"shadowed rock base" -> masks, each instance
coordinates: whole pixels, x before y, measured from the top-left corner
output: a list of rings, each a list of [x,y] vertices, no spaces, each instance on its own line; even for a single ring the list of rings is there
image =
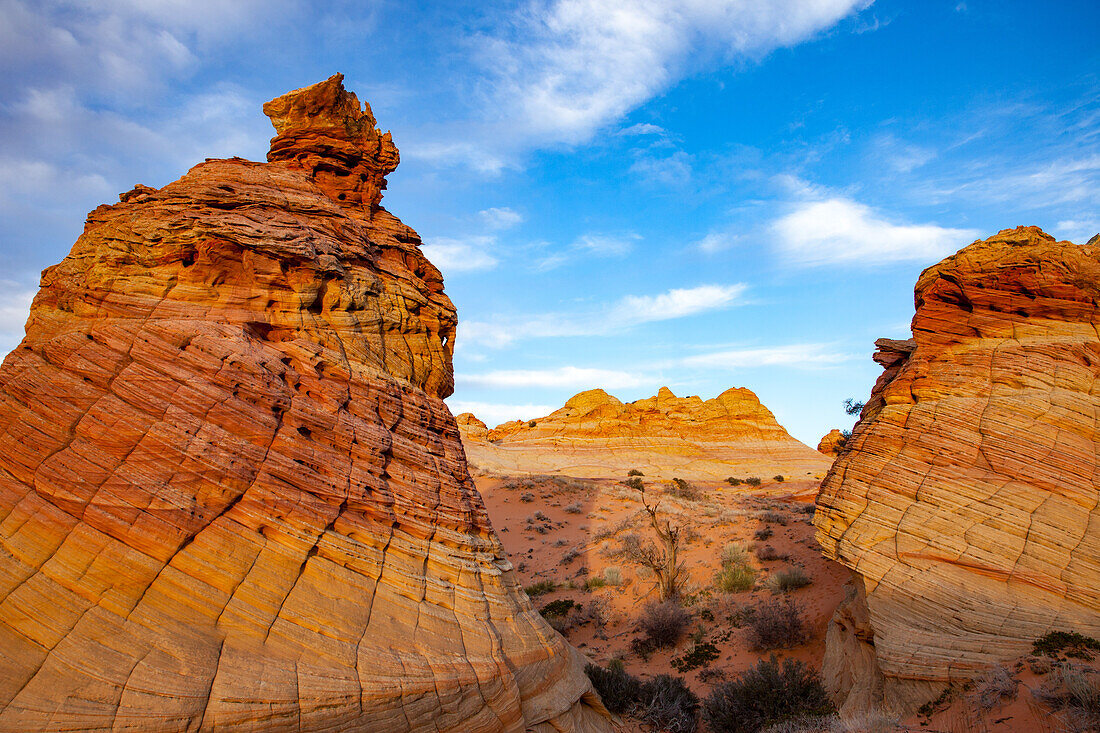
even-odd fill
[[[161,190],[140,186],[92,212],[69,257],[44,273],[22,343],[0,368],[0,730],[606,731],[610,724],[583,671],[581,658],[536,613],[519,587],[468,474],[456,424],[442,400],[453,388],[451,357],[456,319],[438,271],[420,254],[418,235],[379,206],[386,175],[398,164],[397,148],[337,77],[266,104],[278,131],[268,163],[211,159]]]

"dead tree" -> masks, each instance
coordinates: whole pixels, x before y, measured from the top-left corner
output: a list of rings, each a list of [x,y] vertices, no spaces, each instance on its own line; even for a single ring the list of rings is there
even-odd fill
[[[679,556],[681,538],[683,527],[672,523],[669,519],[660,517],[658,513],[660,499],[651,505],[646,499],[644,482],[637,476],[629,478],[626,485],[639,492],[641,503],[650,520],[650,524],[658,539],[656,543],[645,543],[636,536],[632,535],[623,539],[623,553],[628,559],[649,569],[656,576],[659,595],[662,601],[677,597],[684,582],[684,566]]]

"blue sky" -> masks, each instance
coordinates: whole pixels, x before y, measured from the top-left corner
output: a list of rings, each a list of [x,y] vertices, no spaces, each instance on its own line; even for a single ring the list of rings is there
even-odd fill
[[[829,427],[850,425],[841,402],[866,396],[880,369],[869,359],[875,337],[906,337],[914,283],[921,269],[974,240],[1018,224],[1037,224],[1061,238],[1083,243],[1100,229],[1100,6],[1090,0],[1039,3],[1008,0],[777,0],[651,1],[541,0],[435,3],[377,1],[310,3],[291,0],[123,0],[102,3],[0,0],[0,350],[17,344],[40,270],[66,255],[88,211],[138,183],[163,186],[204,158],[235,155],[262,160],[273,132],[259,107],[267,99],[341,71],[402,151],[383,204],[420,232],[460,312],[453,411],[472,410],[489,423],[544,415],[579,390],[600,386],[626,401],[652,395],[659,386],[708,398],[733,385],[752,388],[795,436],[813,445]]]

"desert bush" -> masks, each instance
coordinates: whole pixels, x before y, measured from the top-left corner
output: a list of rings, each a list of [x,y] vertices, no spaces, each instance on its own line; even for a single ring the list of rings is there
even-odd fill
[[[1100,731],[1100,682],[1097,678],[1097,671],[1078,663],[1066,662],[1057,665],[1048,676],[1040,688],[1031,694],[1057,710],[1061,711],[1066,723],[1079,731]]]
[[[812,583],[810,576],[801,568],[792,566],[778,571],[770,575],[767,579],[766,583],[768,588],[774,593],[783,593],[804,587]]]
[[[746,610],[744,614],[746,623],[749,629],[749,642],[752,648],[758,650],[768,650],[782,648],[790,648],[805,643],[810,637],[803,621],[800,607],[789,598],[785,597],[781,600],[777,599],[766,600]]]
[[[691,614],[675,600],[649,603],[645,606],[637,623],[638,630],[642,632],[644,639],[649,645],[651,649],[655,649],[673,646],[682,639],[691,621]]]
[[[555,582],[551,580],[543,580],[527,586],[524,589],[525,593],[531,597],[536,597],[548,593],[553,592],[557,587]]]
[[[772,478],[777,482],[781,483],[785,480],[783,475],[776,475]]]
[[[607,709],[614,714],[622,714],[630,711],[637,705],[642,693],[643,683],[637,678],[629,674],[621,660],[612,659],[605,668],[590,663],[586,665],[585,671]]]
[[[719,590],[727,593],[748,591],[753,587],[757,571],[749,562],[748,553],[739,545],[730,542],[723,550],[721,557],[721,566],[716,575],[715,583]]]
[[[719,651],[716,645],[710,642],[699,640],[694,643],[691,648],[678,657],[672,659],[670,663],[676,670],[682,673],[706,666],[719,657]]]
[[[1006,699],[1015,698],[1018,682],[1007,668],[1003,666],[996,666],[989,669],[975,681],[972,698],[980,707],[986,710],[992,709]]]
[[[771,524],[787,525],[788,521],[788,516],[786,513],[772,510],[768,510],[761,513],[759,517],[763,522]]]
[[[527,503],[533,502],[535,498],[534,494],[530,492],[525,492],[521,494],[520,499],[522,502]]]
[[[749,477],[745,479],[745,483],[750,486],[759,487],[762,483],[760,478],[756,477]]]
[[[798,507],[796,511],[809,515],[814,515],[816,511],[816,503],[808,503],[802,505]]]
[[[873,712],[843,720],[837,715],[813,715],[796,717],[769,726],[761,730],[761,733],[892,733],[899,730],[897,719],[889,717],[881,713]]]
[[[628,473],[628,477],[633,477],[637,476],[640,477],[645,475],[639,470],[637,469],[631,469]]]
[[[685,500],[696,501],[702,498],[702,493],[696,486],[685,480],[674,477],[668,491],[672,495]]]
[[[607,582],[605,578],[599,575],[595,575],[587,578],[584,583],[584,588],[589,591],[603,587],[607,585]]]
[[[717,685],[703,703],[703,717],[714,733],[754,733],[770,725],[802,716],[825,715],[832,712],[832,706],[818,676],[801,661],[786,659],[781,666],[773,654],[768,660],[761,660],[734,680]]]
[[[738,486],[742,484],[742,480],[738,478],[733,477],[729,477],[725,480],[732,486]]]
[[[1100,651],[1100,641],[1076,632],[1055,631],[1051,632],[1036,640],[1033,644],[1033,654],[1055,657],[1062,655],[1087,660],[1091,660],[1093,651]]]
[[[573,502],[563,507],[563,512],[570,514],[581,514],[583,511],[583,505],[579,502]]]
[[[780,559],[785,559],[788,557],[780,553],[773,547],[770,545],[756,547],[755,553],[758,560],[763,561],[772,561]]]
[[[582,610],[582,606],[571,599],[558,599],[548,603],[540,609],[540,613],[550,626],[560,633],[563,633],[571,627],[573,623],[571,616],[573,612]]]
[[[571,548],[560,558],[559,564],[565,565],[570,563],[579,557],[581,553],[575,548]]]
[[[603,571],[603,577],[608,585],[617,586],[622,584],[622,573],[620,568],[613,566],[608,566]]]
[[[669,675],[659,675],[643,685],[639,708],[639,717],[657,730],[669,733],[694,733],[698,726],[699,699],[687,686],[682,677],[673,677]]]
[[[773,536],[774,532],[771,527],[766,526],[757,530],[754,534],[755,539],[763,541],[768,539]]]

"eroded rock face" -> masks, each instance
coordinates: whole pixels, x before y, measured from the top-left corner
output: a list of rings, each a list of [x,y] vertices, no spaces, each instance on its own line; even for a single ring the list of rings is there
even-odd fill
[[[1096,422],[1100,409],[1100,247],[1058,242],[1035,227],[1021,227],[973,244],[925,271],[916,285],[912,341],[879,340],[876,360],[885,367],[850,439],[822,485],[815,519],[825,553],[854,569],[866,591],[864,602],[856,593],[827,648],[826,669],[841,656],[858,660],[870,647],[882,677],[879,695],[868,663],[848,676],[868,699],[851,707],[881,706],[904,714],[936,696],[949,681],[973,677],[985,666],[1025,654],[1034,639],[1054,629],[1100,636],[1100,433]],[[843,640],[844,626],[874,637]],[[833,691],[845,702],[841,683]]]
[[[834,457],[839,454],[846,440],[846,439],[839,429],[834,428],[821,439],[817,447],[818,452],[828,456]]]
[[[576,652],[537,615],[520,589],[469,477],[455,422],[441,399],[452,391],[451,351],[456,319],[438,270],[420,254],[418,235],[379,206],[385,175],[396,167],[398,151],[337,77],[267,103],[277,131],[268,163],[212,159],[160,190],[140,186],[92,212],[69,257],[44,273],[22,344],[3,362],[0,378],[0,730],[35,730],[607,730],[606,715],[592,692]]]
[[[797,476],[826,470],[828,459],[791,437],[750,389],[733,388],[708,401],[697,397],[678,398],[666,387],[650,398],[626,404],[599,388],[577,394],[551,415],[531,421],[511,421],[491,430],[471,415],[459,424],[471,463],[485,470],[503,473],[563,473],[575,476],[620,477],[633,468],[642,470],[648,478],[723,479],[730,476],[770,476],[780,472],[798,471]]]

